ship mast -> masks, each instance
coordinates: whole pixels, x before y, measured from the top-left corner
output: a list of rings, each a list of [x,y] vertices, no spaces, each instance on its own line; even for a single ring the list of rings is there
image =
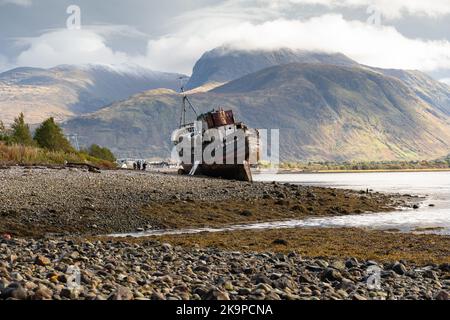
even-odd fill
[[[185,81],[186,77],[180,77],[179,80],[180,80],[181,88],[180,90],[183,95],[182,102],[182,112],[180,122],[180,128],[186,126],[186,119],[187,105],[190,107],[196,116],[197,118],[198,116],[198,115],[194,107],[190,101],[184,89],[184,79]]]

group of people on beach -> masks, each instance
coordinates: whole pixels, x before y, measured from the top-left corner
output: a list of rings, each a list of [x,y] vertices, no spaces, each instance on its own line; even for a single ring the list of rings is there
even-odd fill
[[[136,170],[141,171],[145,171],[147,170],[147,166],[148,166],[147,162],[142,160],[139,160],[133,163],[133,169]]]

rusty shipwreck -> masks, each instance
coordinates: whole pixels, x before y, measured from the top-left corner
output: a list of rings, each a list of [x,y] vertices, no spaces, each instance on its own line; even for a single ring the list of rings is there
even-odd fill
[[[178,174],[201,175],[233,180],[252,181],[251,168],[259,164],[261,144],[258,130],[250,128],[243,123],[236,121],[233,110],[225,110],[221,108],[199,115],[182,87],[182,110],[179,128],[173,132],[171,140],[175,147],[175,155],[180,168]],[[195,121],[187,123],[186,116],[189,108],[195,115]]]

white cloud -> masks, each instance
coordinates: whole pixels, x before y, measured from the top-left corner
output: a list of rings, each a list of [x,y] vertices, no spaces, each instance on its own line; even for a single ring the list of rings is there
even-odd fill
[[[445,79],[441,79],[440,81],[449,85],[450,85],[450,78],[443,78]]]
[[[372,6],[376,8],[387,18],[400,18],[406,14],[410,15],[436,17],[450,14],[450,0],[368,0],[271,0],[269,1],[274,2],[281,6],[291,4],[301,4],[305,5],[316,4],[323,5],[332,8],[365,8]],[[268,0],[259,0],[264,2]]]
[[[51,30],[38,37],[25,40],[26,49],[17,57],[17,65],[25,66],[50,67],[59,64],[135,64],[156,70],[180,72],[190,74],[197,59],[206,51],[222,45],[227,45],[242,49],[275,49],[285,47],[296,49],[341,52],[361,63],[376,67],[389,68],[416,69],[424,71],[432,71],[450,68],[450,42],[446,40],[429,40],[408,38],[397,31],[394,27],[383,25],[378,27],[364,22],[354,20],[350,21],[337,14],[328,14],[308,19],[289,19],[280,14],[290,8],[294,11],[300,9],[292,3],[311,4],[361,6],[373,1],[388,8],[387,2],[399,12],[410,12],[431,14],[439,8],[441,13],[446,12],[449,1],[433,0],[425,7],[415,0],[408,1],[390,0],[341,0],[228,0],[217,6],[212,6],[189,12],[174,19],[172,25],[174,32],[161,37],[148,40],[147,53],[140,56],[133,56],[109,47],[106,40],[113,36],[137,37],[142,38],[147,37],[134,28],[126,26],[87,26],[80,30]]]
[[[241,18],[245,17],[249,21],[253,21],[270,17],[291,17],[297,13],[300,15],[304,12],[309,12],[304,8],[312,5],[321,6],[327,9],[354,9],[361,10],[365,12],[371,7],[383,15],[383,19],[398,19],[408,15],[413,16],[440,17],[445,16],[450,14],[450,0],[343,0],[224,0],[216,5],[200,9],[186,14],[191,16],[196,15],[200,20],[203,16],[213,14],[217,16],[226,17],[237,17]],[[368,17],[373,12],[371,11],[367,13]]]
[[[285,47],[296,49],[313,50],[332,52],[342,52],[361,63],[373,66],[387,68],[417,69],[427,71],[450,66],[450,43],[444,40],[440,41],[431,41],[407,38],[398,32],[394,27],[386,26],[377,27],[358,21],[347,21],[340,15],[326,15],[302,21],[281,19],[260,23],[240,22],[224,23],[212,23],[212,18],[197,20],[179,32],[156,40],[149,41],[147,62],[153,67],[159,66],[164,69],[188,72],[190,68],[204,51],[225,44],[242,49],[273,49]]]
[[[99,34],[93,31],[84,29],[80,30],[69,30],[63,29],[46,33],[36,38],[26,39],[20,41],[27,43],[29,47],[18,56],[17,60],[17,64],[22,66],[45,67],[50,67],[61,64],[119,64],[128,62],[130,58],[124,52],[117,52],[108,47],[104,38]]]
[[[126,25],[90,25],[88,26],[83,26],[82,29],[88,30],[104,37],[109,37],[116,36],[132,38],[146,38],[149,36],[144,33],[140,31],[136,28],[132,26]]]
[[[12,4],[20,6],[28,7],[32,5],[32,0],[0,0],[0,5]]]
[[[0,73],[5,71],[11,68],[12,67],[9,63],[7,57],[0,54]]]

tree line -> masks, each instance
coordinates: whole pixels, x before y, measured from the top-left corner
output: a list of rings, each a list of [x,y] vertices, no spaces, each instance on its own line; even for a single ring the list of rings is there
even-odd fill
[[[35,131],[33,136],[28,123],[27,125],[23,112],[14,120],[10,128],[6,127],[0,119],[0,140],[9,145],[19,145],[32,147],[36,147],[52,151],[59,151],[72,154],[83,153],[99,159],[106,160],[112,162],[116,161],[114,154],[107,148],[101,147],[95,144],[91,145],[89,148],[78,151],[72,146],[70,142],[65,136],[60,126],[55,121],[53,117],[50,118],[41,123],[39,127]]]
[[[357,171],[372,170],[385,170],[428,169],[445,169],[450,168],[450,155],[447,157],[442,159],[430,160],[406,161],[374,161],[344,162],[321,161],[313,162],[285,162],[280,164],[280,168],[289,170],[289,169],[310,171],[325,170],[333,170],[340,171],[353,170]]]

